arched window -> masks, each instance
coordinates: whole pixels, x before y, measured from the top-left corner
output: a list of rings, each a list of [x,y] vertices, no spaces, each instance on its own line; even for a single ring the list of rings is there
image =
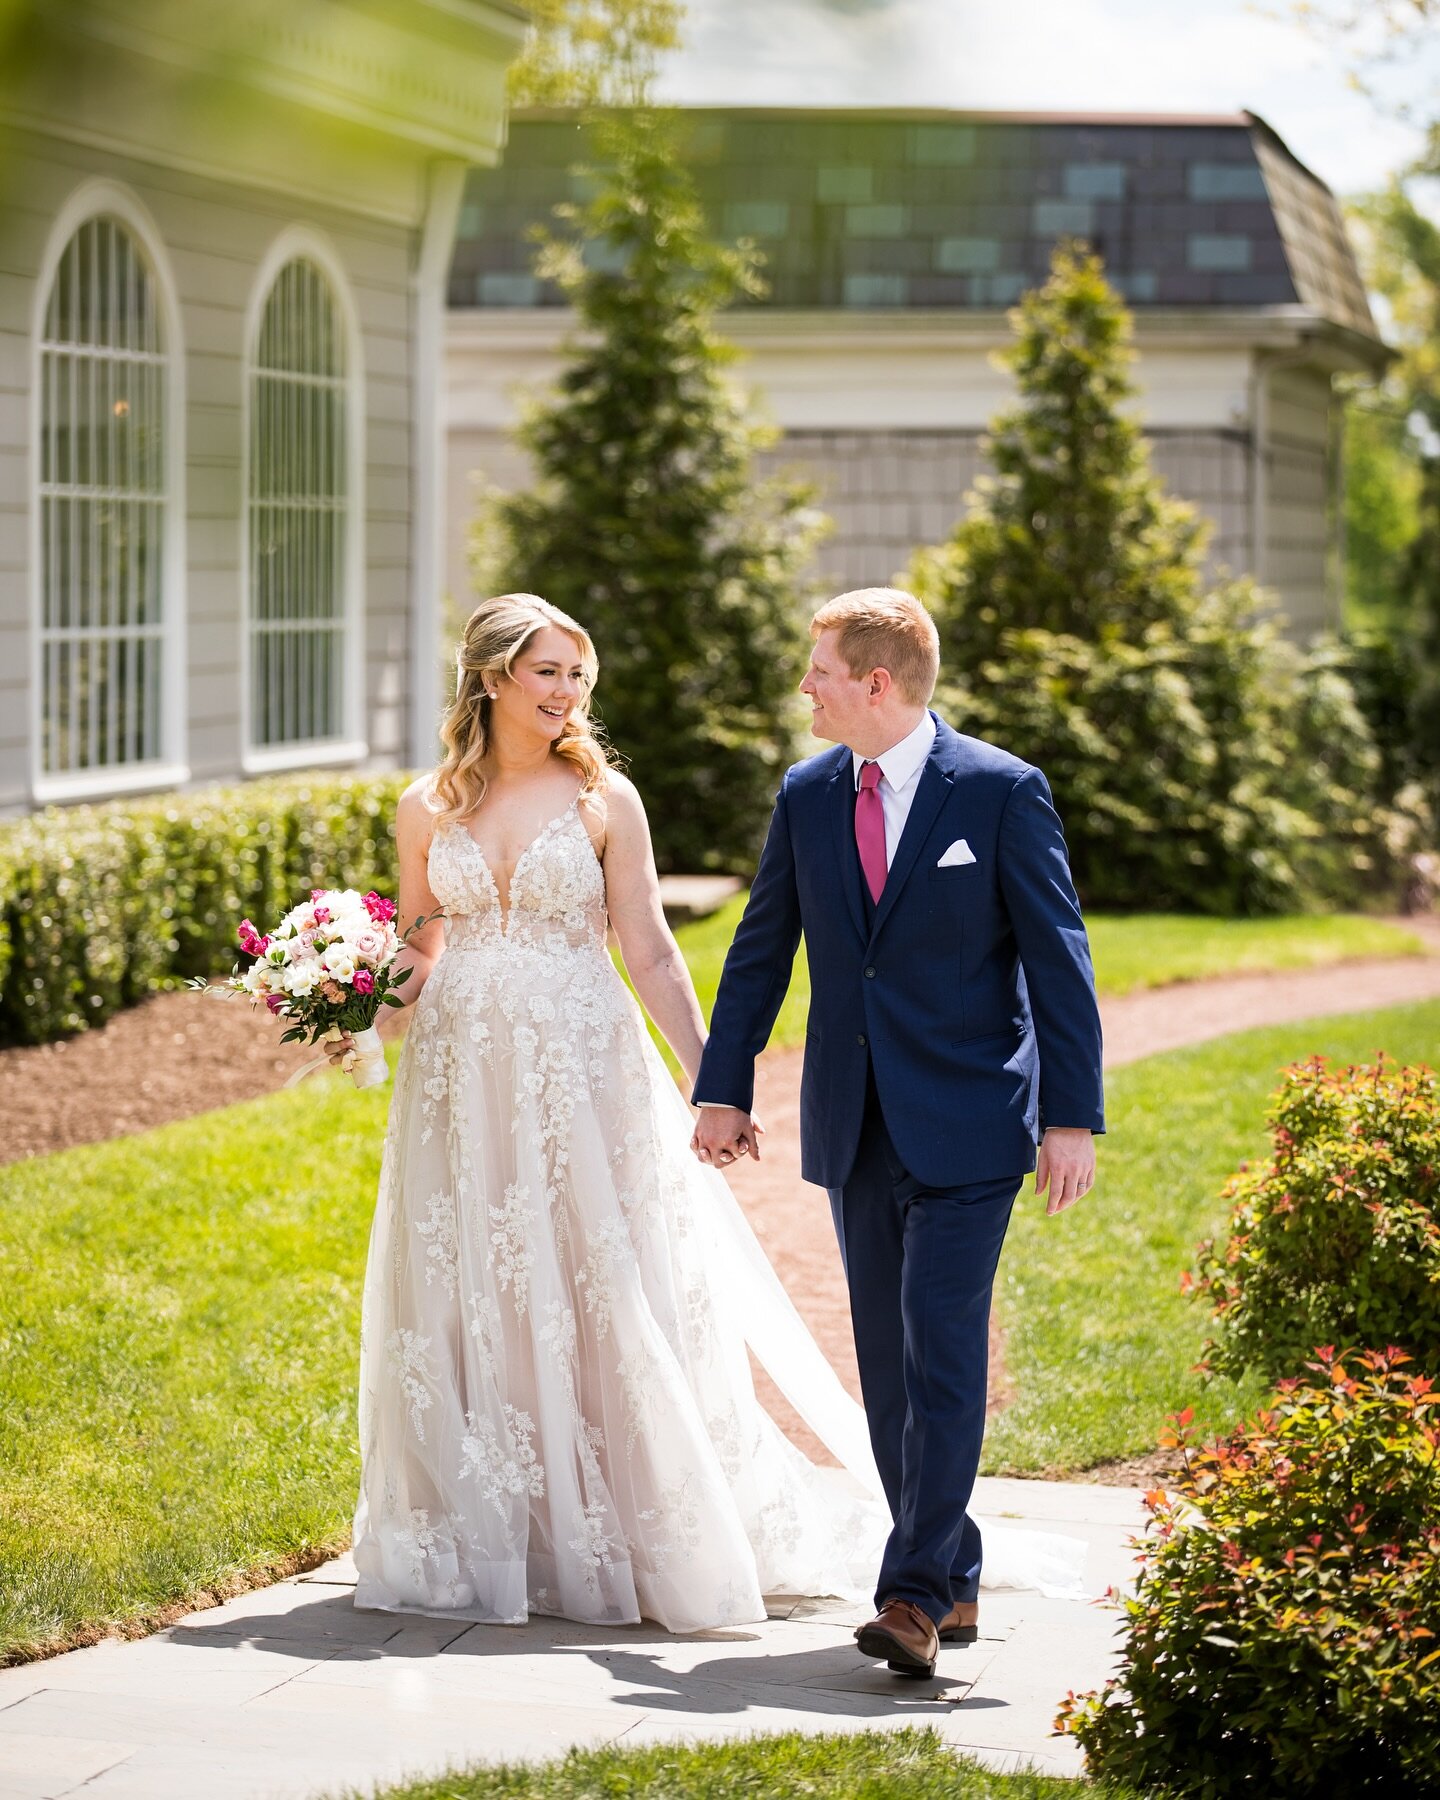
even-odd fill
[[[43,301],[37,359],[38,792],[59,795],[131,785],[160,770],[176,754],[166,695],[181,676],[179,632],[167,636],[167,592],[172,577],[169,520],[174,456],[166,311],[154,263],[130,223],[107,208],[85,215],[64,240]]]
[[[254,768],[296,759],[295,752],[314,747],[355,752],[359,657],[357,451],[352,332],[332,277],[314,252],[304,249],[284,257],[264,291],[249,345],[246,540],[248,636],[247,657],[247,761]]]

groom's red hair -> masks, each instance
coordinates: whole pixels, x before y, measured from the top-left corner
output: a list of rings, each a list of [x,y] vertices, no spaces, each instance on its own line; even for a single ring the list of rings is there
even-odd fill
[[[925,706],[933,694],[939,670],[939,643],[937,629],[921,601],[906,591],[887,587],[873,587],[846,592],[825,603],[814,615],[810,625],[812,639],[829,629],[836,631],[838,650],[852,678],[859,679],[878,667],[887,670],[902,697],[912,705]]]

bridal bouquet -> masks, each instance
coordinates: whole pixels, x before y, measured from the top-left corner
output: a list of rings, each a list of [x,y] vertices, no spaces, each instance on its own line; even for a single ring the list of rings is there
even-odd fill
[[[375,1024],[381,1005],[400,1006],[403,1002],[391,991],[409,978],[408,968],[392,976],[391,968],[404,940],[395,928],[396,904],[378,893],[316,888],[308,900],[290,909],[270,933],[261,933],[249,919],[242,919],[236,932],[241,950],[253,960],[247,969],[237,964],[223,991],[243,993],[264,1004],[275,1016],[293,1022],[280,1041],[335,1039],[349,1031],[357,1048],[351,1075],[357,1089],[384,1083],[389,1070]],[[209,984],[197,977],[190,985],[202,990]]]

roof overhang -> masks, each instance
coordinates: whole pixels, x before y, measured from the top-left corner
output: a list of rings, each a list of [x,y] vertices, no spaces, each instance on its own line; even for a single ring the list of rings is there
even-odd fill
[[[926,349],[989,352],[1004,349],[1015,341],[1009,308],[941,312],[922,310],[784,310],[750,306],[723,314],[723,332],[742,352],[779,351],[833,355],[838,350],[886,351],[913,355]],[[1382,373],[1396,354],[1383,344],[1321,317],[1308,308],[1294,305],[1246,309],[1139,309],[1133,313],[1135,348],[1208,351],[1245,349],[1265,353],[1313,352],[1315,363],[1330,372]],[[567,308],[451,308],[447,333],[450,348],[546,352],[574,327],[575,315]]]
[[[159,69],[193,77],[217,88],[250,89],[364,131],[440,156],[481,163],[495,162],[504,141],[504,75],[526,36],[530,12],[516,0],[227,0],[223,7],[196,4],[196,0],[150,0],[141,8],[129,0],[46,0],[34,14],[48,42],[95,42]]]

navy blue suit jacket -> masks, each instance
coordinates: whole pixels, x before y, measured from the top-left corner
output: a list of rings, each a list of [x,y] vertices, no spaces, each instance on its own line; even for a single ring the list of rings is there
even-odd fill
[[[812,984],[801,1093],[802,1169],[805,1179],[830,1189],[844,1185],[854,1165],[871,1063],[887,1128],[906,1170],[928,1188],[1023,1175],[1035,1166],[1037,1142],[1047,1126],[1104,1129],[1100,1024],[1088,943],[1049,786],[1038,768],[937,721],[937,733],[877,907],[868,908],[854,838],[855,791],[851,750],[838,746],[790,768],[782,783],[750,897],[725,964],[694,1095],[708,1102],[752,1108],[755,1058],[765,1046],[788,986],[799,938],[804,932]],[[956,839],[966,839],[975,861],[940,868],[939,859]]]

